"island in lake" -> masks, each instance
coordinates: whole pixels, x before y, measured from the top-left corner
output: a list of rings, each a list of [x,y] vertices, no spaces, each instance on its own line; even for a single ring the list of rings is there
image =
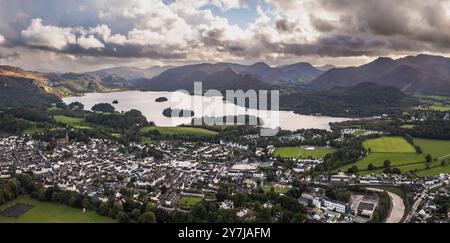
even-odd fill
[[[176,109],[168,108],[163,110],[163,115],[167,117],[192,117],[195,115],[194,111],[186,109],[182,109],[174,108]]]
[[[166,97],[160,97],[155,100],[155,101],[160,103],[165,102],[169,101],[168,100],[168,98]]]
[[[119,104],[119,101],[117,100],[115,100],[111,103],[114,104]]]

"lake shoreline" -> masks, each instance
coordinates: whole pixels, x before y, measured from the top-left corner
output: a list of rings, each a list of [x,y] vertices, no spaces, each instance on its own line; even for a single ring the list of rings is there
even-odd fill
[[[162,113],[165,108],[172,107],[183,109],[189,109],[195,111],[195,118],[210,116],[219,117],[233,115],[252,115],[261,117],[267,124],[269,128],[281,127],[283,130],[314,129],[330,130],[330,123],[333,123],[354,120],[354,118],[340,117],[320,116],[296,114],[294,111],[274,111],[248,109],[223,100],[222,96],[205,97],[203,96],[190,95],[180,92],[154,91],[126,90],[128,91],[123,91],[103,93],[86,93],[82,96],[75,96],[63,98],[63,102],[67,104],[77,101],[85,105],[85,109],[88,110],[94,105],[100,103],[112,103],[115,99],[120,103],[112,105],[119,111],[127,111],[134,109],[141,111],[148,120],[155,122],[158,126],[167,127],[189,124],[190,118],[173,118],[164,117]],[[168,102],[155,102],[156,99],[163,96],[168,98]],[[193,107],[194,104],[200,107]],[[199,114],[196,110],[202,111]],[[198,97],[202,97],[201,101]]]

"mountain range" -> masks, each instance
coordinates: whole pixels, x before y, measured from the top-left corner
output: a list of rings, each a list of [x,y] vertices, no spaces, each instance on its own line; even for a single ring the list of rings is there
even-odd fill
[[[310,84],[315,87],[323,89],[329,89],[335,87],[351,87],[361,83],[374,83],[383,86],[390,86],[395,87],[405,92],[441,95],[450,95],[450,59],[441,56],[421,55],[416,56],[409,56],[395,60],[390,58],[383,57],[379,58],[372,62],[358,67],[336,68],[330,70],[314,80]]]
[[[299,63],[274,67],[261,62],[250,65],[245,65],[230,63],[200,64],[177,67],[151,67],[147,69],[127,68],[122,67],[85,73],[47,73],[28,71],[15,67],[7,66],[0,66],[0,106],[27,105],[33,105],[58,101],[62,97],[81,94],[89,92],[101,92],[136,89],[142,90],[171,91],[182,89],[192,91],[194,82],[203,81],[203,89],[232,90],[240,89],[245,90],[253,89],[258,90],[282,89],[293,93],[331,91],[330,96],[321,93],[322,96],[333,97],[348,94],[348,92],[337,92],[334,88],[343,87],[354,87],[360,84],[369,83],[375,84],[380,87],[394,87],[404,92],[440,95],[450,95],[450,59],[445,57],[426,55],[419,55],[395,59],[381,57],[370,63],[357,67],[335,68],[330,66],[322,67],[323,71],[307,63]],[[296,95],[289,97],[288,104],[295,105]]]
[[[118,67],[84,73],[91,76],[98,76],[104,78],[110,76],[117,76],[123,78],[127,80],[131,80],[143,78],[152,78],[159,75],[163,72],[169,69],[174,68],[173,66],[154,66],[147,68],[125,67]]]
[[[170,91],[180,89],[191,90],[194,82],[202,81],[204,89],[217,89],[221,90],[228,89],[266,89],[270,88],[274,85],[279,86],[286,86],[309,82],[324,72],[314,67],[308,63],[300,63],[277,67],[271,67],[264,63],[260,62],[252,65],[244,65],[229,63],[222,63],[210,64],[208,63],[184,66],[170,69],[151,79],[145,78],[133,81],[137,88],[145,90],[163,90]]]

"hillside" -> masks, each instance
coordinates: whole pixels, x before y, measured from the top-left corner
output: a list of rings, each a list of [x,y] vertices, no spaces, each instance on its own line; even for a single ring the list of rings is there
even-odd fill
[[[17,72],[11,75],[4,72],[4,68],[0,66],[0,107],[29,106],[39,106],[60,102],[60,99],[55,95],[51,94],[46,91],[53,90],[49,86],[47,82],[38,78],[38,76],[33,76],[30,74],[19,76]]]
[[[260,62],[252,65],[244,65],[229,63],[221,63],[211,64],[207,63],[201,64],[184,66],[167,70],[159,75],[151,79],[140,79],[132,81],[138,89],[151,90],[163,90],[192,89],[192,83],[195,81],[201,81],[209,84],[205,87],[217,87],[220,89],[231,89],[234,87],[241,89],[247,89],[255,84],[254,89],[267,89],[270,85],[287,86],[293,86],[300,83],[307,83],[324,72],[307,63],[300,63],[277,67],[271,67],[264,63]],[[223,78],[224,73],[227,78]]]
[[[142,79],[134,81],[137,88],[144,90],[153,90],[172,91],[182,89],[192,91],[194,82],[203,82],[203,90],[210,89],[224,90],[231,89],[241,89],[245,90],[252,89],[270,89],[271,85],[259,80],[253,76],[239,73],[229,67],[224,67],[223,65],[205,64],[201,64],[197,65],[193,65],[176,68],[163,72],[162,74],[152,79]]]
[[[357,67],[339,68],[332,69],[326,72],[311,82],[312,86],[324,89],[329,89],[335,87],[350,87],[362,83],[370,82],[380,85],[395,87],[405,92],[410,92],[428,94],[450,95],[450,59],[438,56],[422,55],[410,56],[396,60],[389,58],[380,58],[368,64]]]
[[[49,104],[59,102],[61,97],[73,95],[78,95],[87,92],[104,92],[119,89],[129,89],[133,87],[124,79],[116,76],[109,76],[101,78],[84,74],[69,73],[59,74],[50,74],[28,71],[16,67],[6,66],[0,66],[0,96],[1,98],[0,105],[5,106],[24,106]]]
[[[143,78],[152,78],[159,75],[163,72],[169,69],[173,68],[173,66],[155,66],[143,69],[132,67],[119,67],[107,69],[84,73],[91,76],[97,76],[103,78],[111,76],[115,76],[120,77],[126,80],[131,80]]]
[[[338,87],[323,91],[304,93],[297,93],[284,96],[280,98],[280,107],[284,110],[292,110],[297,113],[304,114],[318,114],[330,116],[355,117],[364,117],[377,115],[381,115],[385,113],[398,111],[416,105],[416,101],[403,93],[395,87],[380,86],[372,83],[364,83],[351,87]]]

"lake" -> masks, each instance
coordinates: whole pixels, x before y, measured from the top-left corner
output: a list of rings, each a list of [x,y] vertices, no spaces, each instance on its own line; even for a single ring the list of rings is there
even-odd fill
[[[71,97],[64,98],[63,101],[67,104],[77,101],[83,104],[86,110],[90,110],[95,104],[102,103],[111,103],[116,100],[120,103],[112,105],[119,111],[127,111],[134,109],[141,111],[144,116],[150,121],[155,122],[157,126],[170,127],[190,123],[192,118],[172,118],[166,117],[161,113],[168,107],[193,110],[196,113],[194,117],[199,118],[204,116],[217,117],[241,115],[251,115],[259,117],[264,121],[264,126],[270,128],[280,127],[285,130],[312,129],[312,128],[330,130],[329,123],[346,121],[351,119],[347,118],[343,118],[320,116],[309,116],[296,114],[290,111],[272,111],[248,109],[236,105],[230,102],[225,102],[222,97],[217,96],[213,97],[207,97],[195,96],[179,92],[130,91],[125,91],[121,92],[101,93],[88,93],[83,96]],[[155,100],[160,97],[167,97],[169,101],[160,103]]]

